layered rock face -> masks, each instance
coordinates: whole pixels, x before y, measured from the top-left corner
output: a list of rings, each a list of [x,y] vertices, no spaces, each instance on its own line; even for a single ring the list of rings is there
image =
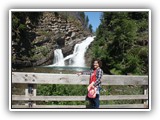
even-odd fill
[[[66,56],[72,53],[73,51],[74,45],[82,41],[88,36],[90,35],[90,32],[83,27],[83,24],[81,20],[76,17],[74,11],[72,14],[70,13],[50,12],[44,12],[36,19],[35,17],[37,23],[33,23],[33,22],[30,17],[26,17],[24,21],[25,30],[20,31],[12,28],[12,66],[13,68],[26,67],[43,65],[52,64],[54,55],[54,50],[58,48],[62,49],[64,56]]]

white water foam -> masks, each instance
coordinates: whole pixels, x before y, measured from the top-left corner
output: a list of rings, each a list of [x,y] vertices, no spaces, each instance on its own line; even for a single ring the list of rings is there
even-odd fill
[[[49,65],[52,66],[66,66],[65,63],[66,59],[67,60],[69,61],[67,66],[81,67],[85,67],[85,54],[88,48],[88,47],[94,39],[95,35],[94,37],[88,37],[83,41],[82,42],[75,45],[74,48],[73,54],[71,54],[67,56],[64,59],[63,54],[61,49],[56,49],[54,52],[54,61],[53,65]]]

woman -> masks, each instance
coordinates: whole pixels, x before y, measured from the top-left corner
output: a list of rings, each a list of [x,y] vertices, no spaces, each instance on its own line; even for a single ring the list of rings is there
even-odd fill
[[[100,60],[97,59],[93,61],[92,66],[91,68],[93,69],[89,72],[83,72],[78,74],[78,75],[83,74],[90,74],[90,78],[89,82],[88,91],[87,99],[88,99],[90,103],[90,107],[93,108],[99,108],[99,104],[100,90],[101,80],[103,73],[102,69],[101,68],[102,64]],[[95,95],[94,93],[95,90]],[[94,95],[91,95],[92,94]]]

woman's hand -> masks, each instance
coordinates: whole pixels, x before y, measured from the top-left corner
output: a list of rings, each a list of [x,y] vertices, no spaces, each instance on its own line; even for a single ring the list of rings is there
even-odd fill
[[[88,91],[91,89],[90,84],[87,88]]]
[[[96,88],[94,86],[94,82],[91,82],[93,83],[89,84],[88,88],[87,86],[88,91],[92,88]]]
[[[81,71],[80,73],[77,73],[78,76],[82,75]]]

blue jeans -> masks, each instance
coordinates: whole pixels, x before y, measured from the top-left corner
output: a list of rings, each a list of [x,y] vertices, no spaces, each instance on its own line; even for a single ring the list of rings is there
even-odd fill
[[[99,108],[99,93],[98,95],[97,93],[95,98],[88,98],[87,96],[87,98],[89,101],[89,108]]]

